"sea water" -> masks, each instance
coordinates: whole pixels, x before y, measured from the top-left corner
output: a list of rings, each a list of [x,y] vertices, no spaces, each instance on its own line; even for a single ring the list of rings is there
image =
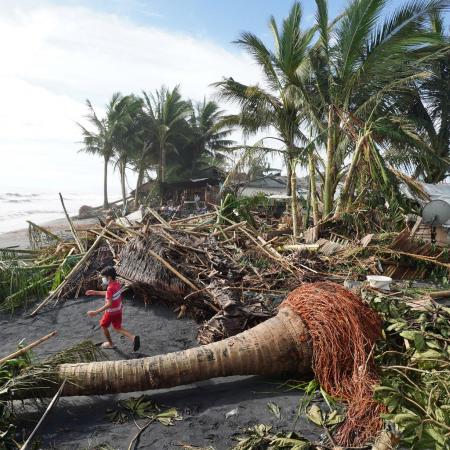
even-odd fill
[[[28,225],[26,219],[38,224],[44,224],[50,221],[64,217],[64,214],[58,193],[50,190],[33,192],[15,188],[2,189],[0,192],[0,233],[26,228]],[[103,197],[102,193],[86,193],[68,192],[63,194],[64,202],[67,210],[70,216],[77,215],[79,209],[82,205],[97,206],[103,204]],[[110,198],[111,202],[119,197],[115,198]]]

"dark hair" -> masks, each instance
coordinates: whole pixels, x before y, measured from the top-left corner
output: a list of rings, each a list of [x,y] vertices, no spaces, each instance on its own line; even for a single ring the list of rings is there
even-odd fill
[[[116,278],[117,274],[115,268],[112,266],[108,266],[104,268],[103,268],[101,272],[100,272],[102,276],[111,277],[114,281]]]

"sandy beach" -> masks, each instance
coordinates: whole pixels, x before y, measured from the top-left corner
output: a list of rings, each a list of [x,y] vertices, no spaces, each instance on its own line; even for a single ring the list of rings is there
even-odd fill
[[[29,228],[25,227],[16,230],[2,233],[0,233],[0,248],[15,247],[25,249],[29,248],[28,229]],[[50,221],[39,225],[46,228],[53,233],[63,237],[71,237],[69,225],[66,218],[62,217],[62,218]],[[94,218],[86,219],[80,219],[72,218],[74,224],[76,228],[81,228],[98,222],[98,220]]]

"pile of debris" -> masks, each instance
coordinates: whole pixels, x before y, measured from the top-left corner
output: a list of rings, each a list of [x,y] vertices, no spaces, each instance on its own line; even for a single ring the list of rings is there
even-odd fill
[[[80,296],[85,290],[98,288],[100,268],[115,263],[119,275],[129,290],[147,303],[163,301],[174,306],[180,315],[189,314],[202,324],[199,333],[199,342],[206,343],[233,335],[264,320],[273,315],[284,294],[305,281],[333,280],[340,282],[347,280],[364,280],[366,275],[383,274],[398,279],[417,279],[444,276],[450,267],[449,252],[431,244],[415,240],[407,228],[400,233],[388,232],[366,235],[359,239],[352,238],[351,233],[339,234],[344,228],[335,222],[322,225],[320,239],[313,244],[293,244],[290,235],[279,233],[269,239],[271,229],[257,228],[241,218],[225,217],[220,210],[182,219],[167,221],[151,208],[143,223],[133,222],[128,223],[109,221],[84,230],[84,242],[78,235],[75,242],[64,241],[41,227],[33,226],[34,243],[38,242],[37,232],[53,239],[53,246],[33,250],[34,260],[23,263],[22,271],[31,271],[33,267],[46,278],[43,292],[48,292],[47,298],[33,311],[33,315],[51,300]],[[60,255],[50,266],[42,264],[42,254]]]

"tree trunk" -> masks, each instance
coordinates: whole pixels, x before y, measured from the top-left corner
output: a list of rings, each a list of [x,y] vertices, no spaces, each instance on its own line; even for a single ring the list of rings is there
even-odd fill
[[[287,196],[291,196],[291,179],[292,173],[291,158],[286,156],[285,161],[287,168],[287,177],[286,190],[286,194]]]
[[[104,184],[103,189],[104,197],[103,206],[104,210],[109,208],[108,195],[108,167],[109,159],[108,157],[104,157]]]
[[[298,207],[297,188],[296,165],[296,161],[293,159],[291,159],[291,165],[292,163],[290,183],[291,187],[291,209],[292,219],[293,235],[295,241],[298,237]]]
[[[140,166],[139,169],[138,175],[135,192],[135,197],[134,201],[135,207],[136,209],[138,205],[139,195],[139,190],[142,184],[143,174],[144,176],[144,170],[142,166]]]
[[[127,200],[125,181],[126,174],[125,172],[126,168],[126,164],[125,162],[121,162],[119,167],[121,182],[121,189],[123,205],[124,210],[126,210],[126,198]]]
[[[160,157],[159,176],[159,180],[160,182],[164,182],[166,177],[166,148],[165,143],[161,143],[160,148]]]
[[[342,190],[340,194],[339,199],[334,216],[336,218],[340,215],[342,211],[346,207],[350,195],[350,191],[355,174],[358,163],[360,156],[362,150],[367,141],[367,133],[359,139],[353,156],[351,164],[346,176]]]
[[[309,183],[307,198],[306,207],[306,212],[304,217],[304,221],[303,228],[306,229],[307,229],[309,224],[311,212],[311,183]]]
[[[315,163],[313,154],[310,154],[308,158],[309,169],[310,183],[310,198],[313,214],[313,222],[315,227],[319,221],[319,216],[317,196],[316,174],[315,167]]]
[[[301,318],[289,306],[281,307],[276,316],[242,333],[218,342],[182,351],[151,357],[129,360],[97,362],[92,363],[64,364],[59,367],[57,382],[44,392],[50,397],[58,388],[61,381],[67,379],[62,396],[97,395],[174,387],[212,378],[239,375],[262,375],[267,376],[290,375],[296,376],[311,373],[312,359],[312,343],[308,332]],[[15,398],[26,398],[33,396],[33,390],[14,393]]]
[[[332,180],[334,169],[335,147],[335,129],[333,108],[330,104],[328,114],[328,126],[327,149],[325,173],[325,177],[323,191],[323,218],[327,217],[330,213],[332,209],[333,203],[333,180]]]

